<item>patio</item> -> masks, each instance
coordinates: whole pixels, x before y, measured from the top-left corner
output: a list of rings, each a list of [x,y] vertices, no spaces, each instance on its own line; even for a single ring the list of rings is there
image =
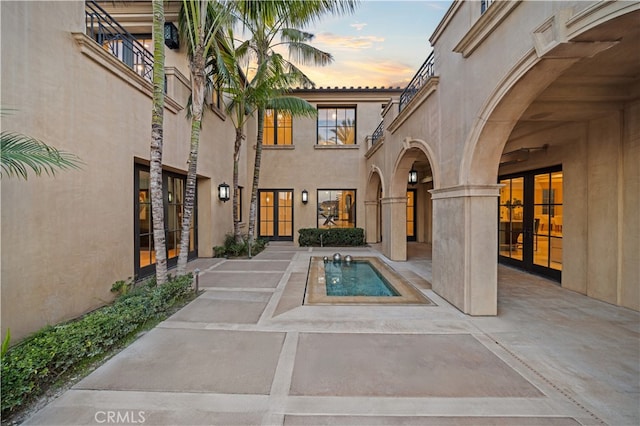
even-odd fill
[[[499,266],[499,315],[495,317],[467,317],[430,290],[431,266],[429,246],[410,242],[408,262],[386,262],[433,301],[438,306],[301,306],[310,256],[330,255],[336,251],[361,256],[382,256],[375,248],[296,248],[291,245],[274,243],[252,260],[198,259],[189,266],[200,269],[199,285],[204,292],[200,297],[138,340],[28,420],[25,424],[96,424],[111,417],[131,423],[197,425],[201,424],[370,425],[593,425],[598,424],[631,425],[640,423],[640,314],[565,290],[551,281]]]

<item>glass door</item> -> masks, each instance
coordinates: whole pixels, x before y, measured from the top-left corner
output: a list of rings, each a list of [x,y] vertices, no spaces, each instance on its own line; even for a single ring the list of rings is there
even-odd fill
[[[515,175],[501,177],[499,183],[503,185],[501,189],[499,203],[498,244],[500,261],[530,271],[548,276],[559,281],[562,269],[563,175],[560,166],[549,169],[532,171]]]
[[[416,241],[416,189],[407,189],[407,217],[406,219],[407,223],[407,227],[406,231],[407,235],[407,241]]]
[[[156,254],[154,244],[151,209],[150,184],[150,174],[146,166],[136,165],[135,190],[137,194],[135,205],[136,218],[134,223],[135,231],[135,269],[137,278],[155,274]],[[179,246],[181,237],[182,217],[186,180],[185,176],[163,171],[163,187],[164,191],[163,198],[165,222],[165,240],[167,253],[167,264],[168,268],[176,266],[179,253]],[[192,258],[197,257],[197,193],[196,196],[195,207],[191,224],[188,257]]]
[[[260,202],[259,213],[259,224],[258,231],[259,237],[267,238],[271,240],[293,241],[293,191],[289,190],[259,190],[259,197]]]

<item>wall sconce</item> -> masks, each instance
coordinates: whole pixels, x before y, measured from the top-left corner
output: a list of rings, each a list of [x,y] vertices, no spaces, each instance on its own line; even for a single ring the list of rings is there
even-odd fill
[[[174,24],[170,22],[165,22],[164,27],[164,39],[165,45],[171,49],[179,49],[179,41],[178,30]]]
[[[308,200],[308,192],[306,189],[302,191],[302,202],[303,204],[307,204]]]
[[[416,184],[418,180],[418,172],[412,168],[409,172],[408,177],[408,183],[412,185]]]
[[[173,201],[173,195],[171,191],[169,191],[168,194],[168,199],[169,203],[172,203]]]
[[[218,186],[218,199],[224,202],[228,201],[230,198],[230,189],[229,185],[224,182]]]

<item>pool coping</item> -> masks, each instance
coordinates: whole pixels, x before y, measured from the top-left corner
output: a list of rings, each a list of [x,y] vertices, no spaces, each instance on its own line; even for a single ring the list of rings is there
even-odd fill
[[[303,303],[303,305],[357,305],[365,304],[380,305],[427,305],[436,306],[436,304],[417,289],[406,279],[379,258],[372,256],[353,256],[353,261],[369,261],[395,290],[400,296],[327,296],[323,257],[317,256],[311,256],[309,264],[309,270]]]

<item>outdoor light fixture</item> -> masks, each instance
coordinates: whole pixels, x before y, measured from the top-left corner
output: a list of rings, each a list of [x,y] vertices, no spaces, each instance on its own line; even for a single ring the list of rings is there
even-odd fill
[[[303,204],[307,204],[308,200],[308,192],[306,189],[302,191],[302,202]]]
[[[169,203],[173,202],[173,195],[171,191],[169,191],[168,194],[168,199]]]
[[[416,184],[418,180],[418,172],[412,168],[409,172],[408,177],[408,183],[412,185]]]
[[[178,30],[174,24],[170,22],[166,22],[164,25],[164,39],[165,45],[171,49],[179,49],[179,41]]]
[[[224,182],[218,186],[218,199],[224,202],[228,201],[230,198],[230,189],[229,185]]]

